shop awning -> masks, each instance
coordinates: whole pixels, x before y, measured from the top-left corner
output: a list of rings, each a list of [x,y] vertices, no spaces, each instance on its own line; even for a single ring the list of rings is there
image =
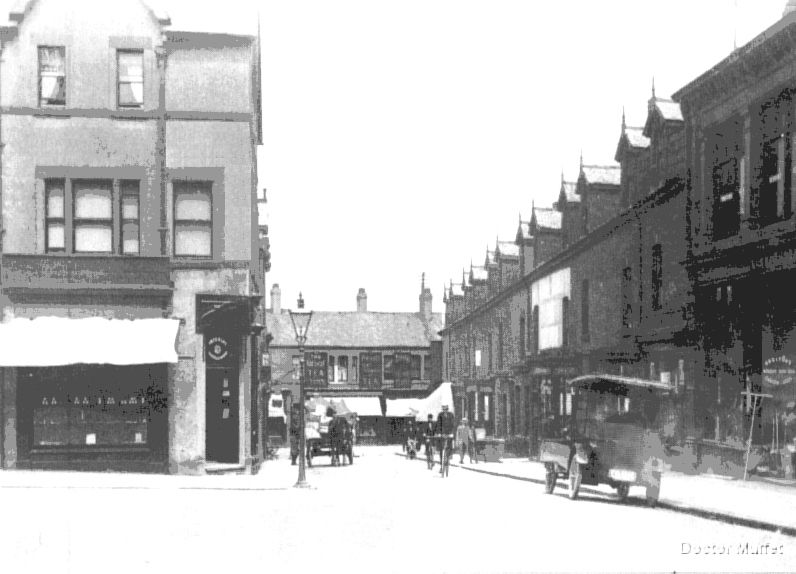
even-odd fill
[[[386,417],[408,417],[415,418],[421,407],[421,400],[416,398],[401,398],[397,399],[386,399]]]
[[[355,413],[359,416],[382,416],[382,411],[379,399],[378,397],[346,396],[344,398],[345,404],[350,411]]]
[[[33,319],[17,318],[0,324],[0,367],[34,367],[59,366],[80,363],[126,365],[158,363],[177,363],[175,344],[180,321],[176,319],[154,318],[128,320],[97,317],[84,318],[38,317]]]
[[[452,389],[452,383],[448,382],[443,382],[427,397],[421,401],[421,407],[416,416],[416,421],[425,421],[430,413],[436,421],[436,419],[443,404],[448,404],[450,412],[454,412],[454,407]]]

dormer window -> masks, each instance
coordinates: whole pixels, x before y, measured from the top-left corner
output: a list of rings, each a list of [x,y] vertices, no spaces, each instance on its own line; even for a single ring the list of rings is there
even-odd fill
[[[61,46],[40,46],[38,50],[39,62],[39,106],[50,106],[57,105],[62,106],[66,104],[65,47]]]

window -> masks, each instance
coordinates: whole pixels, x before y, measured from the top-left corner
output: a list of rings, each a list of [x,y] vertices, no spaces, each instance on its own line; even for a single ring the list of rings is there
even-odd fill
[[[590,338],[589,311],[589,280],[582,280],[581,307],[581,322],[582,338],[583,342],[588,342]]]
[[[431,354],[425,354],[423,358],[423,374],[422,379],[427,380],[431,380],[432,363]]]
[[[65,48],[61,46],[56,47],[48,46],[40,46],[38,51],[39,59],[39,106],[58,105],[62,106],[66,104]]]
[[[498,363],[497,367],[499,371],[503,369],[503,353],[504,349],[503,340],[503,324],[500,322],[498,332]]]
[[[121,253],[138,255],[140,253],[139,202],[139,182],[132,180],[124,180],[120,182],[121,204]]]
[[[410,378],[413,380],[421,380],[421,375],[422,359],[421,355],[417,355],[413,354],[411,357],[411,361]]]
[[[328,358],[328,382],[335,382],[335,357],[330,355]]]
[[[113,220],[112,197],[112,182],[104,180],[74,180],[73,185],[74,252],[79,253],[113,253]]]
[[[139,108],[143,106],[143,51],[118,50],[117,55],[117,94],[119,107],[128,107]]]
[[[358,356],[353,356],[351,360],[351,366],[350,377],[352,382],[358,382]]]
[[[45,227],[45,236],[46,252],[64,252],[66,248],[65,241],[65,181],[62,179],[49,179],[45,181],[45,200],[46,204]]]
[[[211,190],[212,184],[208,182],[184,181],[174,181],[175,198],[174,215],[174,256],[203,257],[212,257],[212,203]]]
[[[562,347],[567,347],[569,344],[569,338],[568,334],[569,330],[569,304],[570,302],[568,297],[562,297],[562,323],[561,327],[562,331],[562,335],[561,339],[562,343]],[[538,306],[537,309],[537,323],[538,321]],[[538,324],[537,327],[538,330]]]
[[[393,355],[384,355],[384,379],[389,380],[394,380],[393,365]]]
[[[633,298],[632,285],[632,267],[625,267],[622,272],[621,299],[622,297],[622,326],[626,329],[632,328],[632,317],[633,309],[632,302]]]
[[[339,356],[338,359],[338,382],[348,382],[348,356]]]
[[[532,319],[534,336],[534,352],[538,353],[540,349],[540,328],[539,305],[533,307]]]
[[[524,315],[520,316],[519,331],[519,341],[520,355],[520,359],[524,358],[526,350],[526,340],[525,336],[526,328],[526,320]]]
[[[662,303],[661,299],[662,289],[662,244],[656,244],[652,247],[651,280],[651,290],[652,308],[655,310],[660,310]]]
[[[493,336],[491,332],[488,335],[488,369],[491,374],[493,367]]]
[[[762,105],[757,116],[757,124],[760,149],[758,168],[758,180],[757,215],[763,225],[791,217],[794,208],[793,203],[796,196],[791,190],[792,182],[791,172],[792,160],[792,149],[791,140],[793,136],[792,115],[792,94],[787,90]]]

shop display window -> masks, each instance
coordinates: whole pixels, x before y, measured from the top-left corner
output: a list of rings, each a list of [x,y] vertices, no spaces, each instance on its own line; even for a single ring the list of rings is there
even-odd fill
[[[32,448],[73,447],[148,446],[150,423],[155,409],[165,408],[160,384],[156,383],[148,369],[139,367],[83,366],[74,368],[44,369],[29,369],[25,375],[29,380],[29,399],[32,409]]]

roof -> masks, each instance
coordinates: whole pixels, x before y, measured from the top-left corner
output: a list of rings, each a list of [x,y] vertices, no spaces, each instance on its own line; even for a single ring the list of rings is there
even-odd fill
[[[615,185],[620,185],[621,170],[620,166],[604,166],[582,165],[581,172],[586,182],[592,184]]]
[[[457,297],[463,297],[464,295],[463,285],[459,283],[452,283],[451,286],[450,290],[451,296]]]
[[[521,241],[526,239],[530,239],[530,222],[519,221],[519,226],[517,232],[516,241]]]
[[[666,99],[654,97],[651,102],[660,113],[664,120],[679,121],[683,121],[683,116],[679,103]]]
[[[431,341],[439,341],[438,331],[444,327],[444,314],[434,312],[430,321],[426,324],[419,313],[399,312],[337,312],[315,311],[312,316],[307,335],[306,347],[356,347],[360,348],[389,347],[428,347]],[[266,316],[266,326],[268,333],[273,336],[271,346],[296,346],[295,333],[288,310],[283,310],[277,314],[267,309]]]
[[[562,214],[561,212],[551,208],[538,208],[534,207],[533,212],[533,217],[532,222],[534,222],[537,227],[548,229],[561,229],[562,225]]]
[[[487,270],[483,267],[476,266],[472,266],[470,273],[470,281],[471,285],[474,281],[485,281],[488,279],[488,275]]]
[[[581,197],[577,192],[577,182],[569,182],[562,180],[561,185],[561,189],[559,197],[563,195],[566,202],[573,203],[577,203],[581,201]]]
[[[639,127],[631,127],[625,126],[623,135],[627,137],[627,141],[631,147],[640,148],[648,148],[650,144],[650,139],[643,134],[645,128]]]
[[[514,242],[502,241],[498,241],[496,247],[496,252],[502,257],[519,257],[519,246]]]
[[[629,377],[607,374],[590,374],[577,377],[568,381],[568,386],[598,390],[615,391],[630,387],[635,388],[644,388],[652,390],[667,391],[671,389],[670,385],[659,381]]]
[[[496,255],[494,251],[490,251],[487,247],[486,255],[485,266],[492,266],[497,264],[496,259],[495,255]]]

